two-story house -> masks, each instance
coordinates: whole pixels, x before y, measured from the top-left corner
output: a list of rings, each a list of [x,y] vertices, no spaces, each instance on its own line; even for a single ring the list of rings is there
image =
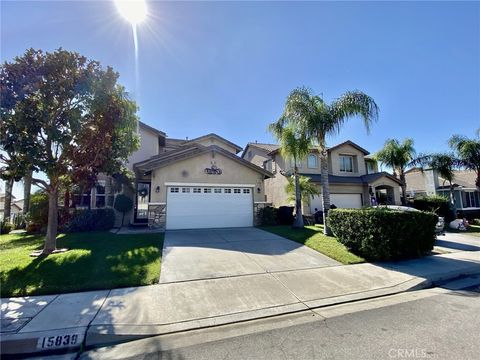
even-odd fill
[[[379,204],[391,204],[400,205],[400,181],[388,173],[378,171],[376,161],[369,157],[369,152],[351,141],[346,141],[328,149],[330,195],[331,203],[340,208],[359,208]],[[242,158],[273,173],[273,177],[265,179],[265,201],[272,203],[276,207],[290,204],[285,188],[288,181],[287,177],[292,173],[293,163],[285,160],[281,154],[279,145],[271,144],[249,143],[242,154]],[[298,164],[300,174],[308,177],[321,189],[320,183],[321,179],[320,161],[317,149],[312,149],[309,155]],[[321,196],[315,196],[307,206],[307,201],[303,201],[303,211],[307,214],[313,214],[315,208],[321,209],[322,201]]]
[[[411,198],[415,198],[427,195],[442,195],[448,198],[450,193],[450,183],[440,176],[436,170],[428,169],[412,168],[405,172],[407,191],[407,197]],[[474,171],[462,170],[454,170],[453,186],[454,188],[453,193],[455,200],[455,207],[458,211],[462,211],[466,215],[480,213],[480,193],[475,184],[477,175]]]
[[[134,199],[134,209],[128,217],[130,224],[137,225],[146,224],[174,229],[237,227],[253,226],[256,213],[254,209],[264,203],[265,196],[264,187],[264,180],[272,176],[271,172],[236,155],[243,149],[237,145],[215,134],[210,134],[189,140],[167,138],[165,133],[139,121],[140,148],[130,156],[127,166],[135,175],[134,194],[127,193]],[[74,197],[74,205],[93,208],[112,207],[115,195],[110,177],[100,176],[96,186],[84,194]]]

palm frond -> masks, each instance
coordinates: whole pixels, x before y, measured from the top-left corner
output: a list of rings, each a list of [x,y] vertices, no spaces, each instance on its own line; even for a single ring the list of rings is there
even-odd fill
[[[364,122],[364,124],[368,133],[370,130],[371,123],[378,121],[379,109],[373,98],[360,91],[356,90],[347,92],[333,102],[330,106],[331,120],[329,132],[339,133],[340,129],[344,122],[349,118],[355,116],[361,116]]]

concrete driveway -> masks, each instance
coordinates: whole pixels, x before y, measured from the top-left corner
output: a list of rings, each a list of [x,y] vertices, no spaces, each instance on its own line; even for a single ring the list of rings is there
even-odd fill
[[[265,231],[254,228],[232,228],[228,229],[212,229],[167,231],[165,235],[161,269],[160,283],[167,283],[183,281],[218,278],[314,268],[318,268],[339,265],[340,263],[303,245]]]
[[[480,237],[466,233],[455,233],[447,232],[443,235],[438,235],[434,246],[442,250],[450,252],[469,251],[480,251]]]

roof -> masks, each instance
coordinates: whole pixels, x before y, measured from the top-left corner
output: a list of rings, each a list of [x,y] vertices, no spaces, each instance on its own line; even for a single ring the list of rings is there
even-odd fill
[[[405,172],[407,186],[407,190],[421,191],[425,191],[426,187],[425,182],[426,181],[425,177],[424,172],[421,168],[415,167]],[[454,187],[458,187],[461,186],[465,188],[476,188],[475,182],[476,180],[476,175],[474,171],[464,170],[454,170]],[[448,181],[444,181],[446,180],[440,176],[438,176],[438,189],[450,188],[449,187]]]
[[[345,145],[349,145],[355,148],[361,152],[366,155],[370,154],[367,150],[361,147],[353,142],[349,140],[345,141],[332,147],[327,148],[328,153],[329,152],[334,149],[338,148]],[[272,146],[276,147],[274,149],[270,151],[268,155],[272,155],[280,151],[280,145],[266,144]],[[250,143],[247,145],[257,145],[259,144]],[[312,150],[318,150],[317,148],[313,148]],[[367,158],[367,160],[372,160],[372,158]]]
[[[235,148],[237,153],[241,151],[243,148],[236,144],[214,133],[210,133],[206,135],[205,135],[189,140],[185,140],[185,144],[184,145],[191,142],[197,142],[206,139],[210,137],[213,137],[222,142],[223,142],[232,147]]]
[[[456,170],[458,171],[454,171],[454,186],[461,186],[465,188],[476,188],[476,183],[475,185],[477,175],[474,171],[464,170]],[[443,185],[443,184],[445,180],[440,175],[439,177],[439,184]],[[445,181],[445,185],[449,184]]]
[[[254,147],[262,150],[268,152],[266,153],[271,153],[271,152],[279,149],[281,147],[277,144],[260,143],[254,142],[256,143],[250,142],[249,142],[245,148],[241,156],[243,158],[247,151],[248,147]]]
[[[240,164],[260,173],[261,173],[268,177],[273,177],[272,173],[248,161],[243,159],[227,150],[215,145],[206,146],[196,143],[194,143],[187,146],[151,157],[151,158],[133,165],[135,170],[146,173],[155,169],[163,167],[180,160],[184,160],[190,158],[213,151],[221,154]]]
[[[380,172],[376,173],[360,176],[340,176],[328,174],[329,183],[336,184],[358,184],[365,185],[373,182],[383,177],[386,177],[400,184],[402,182],[391,175],[385,172]],[[303,173],[299,175],[308,177],[314,182],[321,182],[321,174],[305,174]]]
[[[371,154],[365,149],[361,147],[353,142],[349,140],[346,141],[329,148],[328,150],[330,151],[334,149],[338,148],[345,145],[349,145],[355,148],[366,155],[367,155]]]
[[[150,126],[145,123],[141,121],[138,121],[139,127],[142,127],[151,131],[160,136],[166,137],[166,133],[163,132]]]

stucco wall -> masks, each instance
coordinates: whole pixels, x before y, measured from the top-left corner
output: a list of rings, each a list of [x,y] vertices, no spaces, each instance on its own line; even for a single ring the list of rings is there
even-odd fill
[[[151,177],[152,189],[151,202],[166,202],[166,197],[167,191],[165,183],[173,182],[211,184],[254,184],[254,201],[265,201],[264,192],[263,175],[219,153],[210,152],[199,156],[184,160],[180,160],[170,165],[154,170]],[[221,175],[208,175],[203,170],[212,166],[212,162],[223,171]],[[160,192],[155,192],[156,186],[160,186]],[[260,188],[260,193],[257,192],[257,188]]]
[[[334,175],[343,176],[360,176],[366,174],[366,169],[364,157],[363,153],[354,147],[348,144],[342,146],[334,149],[329,152],[329,164],[330,174]],[[354,172],[340,172],[340,163],[339,156],[341,155],[349,155],[354,156]]]
[[[383,177],[371,183],[370,185],[374,188],[378,186],[389,186],[393,188],[394,197],[395,205],[401,205],[400,191],[400,187],[398,183],[386,177]]]
[[[143,127],[139,127],[140,144],[140,148],[136,151],[129,157],[127,166],[131,171],[133,168],[133,164],[138,162],[143,161],[159,153],[159,143],[157,134]]]
[[[249,146],[246,153],[244,157],[244,159],[260,167],[263,167],[263,163],[271,157],[267,155],[267,151],[257,148],[253,146]]]

